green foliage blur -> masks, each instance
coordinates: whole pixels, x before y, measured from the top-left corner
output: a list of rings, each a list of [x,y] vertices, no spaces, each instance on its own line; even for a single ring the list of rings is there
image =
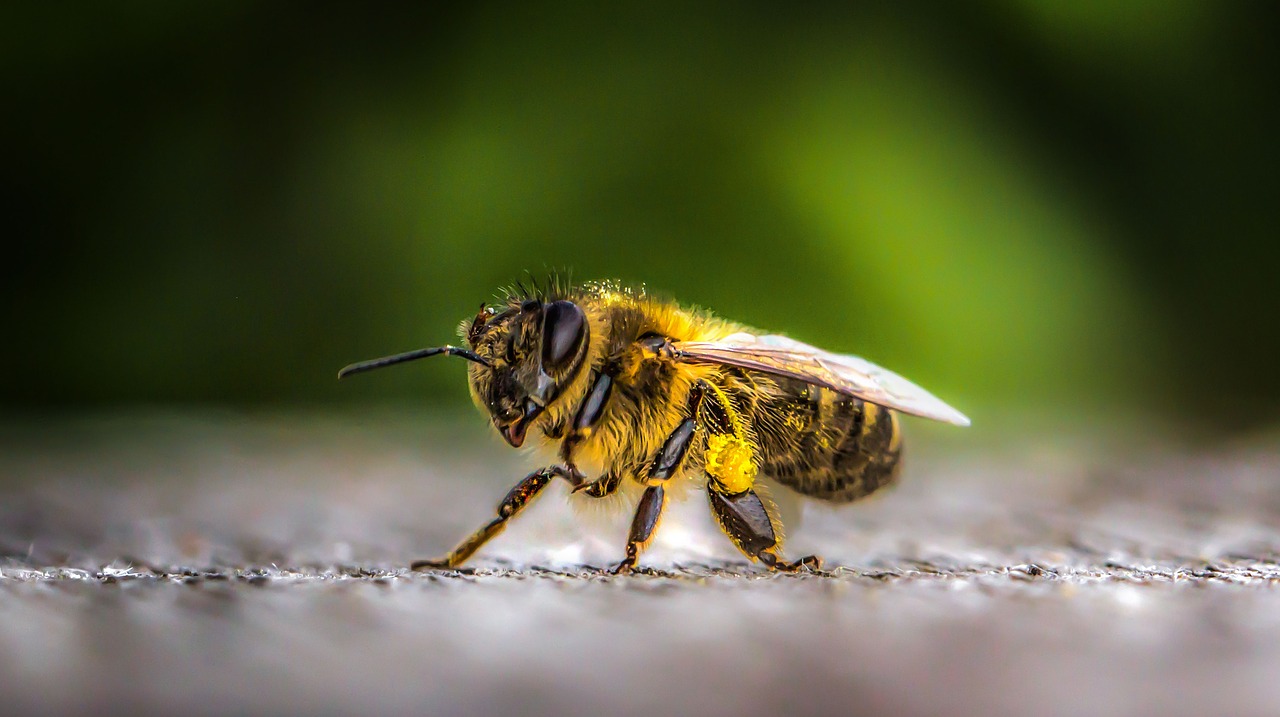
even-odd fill
[[[793,3],[445,4],[179,3],[10,4],[4,11],[0,65],[6,108],[4,189],[10,206],[3,290],[8,313],[2,405],[12,410],[188,403],[351,406],[384,400],[454,407],[467,400],[461,365],[442,359],[339,384],[335,369],[355,360],[456,340],[456,324],[524,273],[568,266],[576,278],[619,278],[830,349],[860,354],[908,376],[975,416],[1013,406],[1090,418],[1099,412],[1149,410],[1226,430],[1280,419],[1277,148],[1280,5],[1258,2],[1008,0],[982,3]]]

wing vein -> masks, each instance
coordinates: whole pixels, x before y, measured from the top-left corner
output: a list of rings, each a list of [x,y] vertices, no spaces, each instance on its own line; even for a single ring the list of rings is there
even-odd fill
[[[904,413],[963,426],[971,424],[968,418],[924,389],[897,374],[856,356],[831,353],[783,336],[739,333],[714,342],[676,342],[677,355],[692,362],[733,366],[794,379],[821,386]]]

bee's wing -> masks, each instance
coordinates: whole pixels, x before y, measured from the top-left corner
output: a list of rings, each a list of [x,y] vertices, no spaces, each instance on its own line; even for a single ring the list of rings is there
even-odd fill
[[[865,400],[872,403],[913,415],[963,426],[971,424],[967,417],[920,387],[900,376],[857,356],[833,354],[784,336],[737,333],[715,342],[675,342],[674,346],[684,360],[696,363],[725,364],[799,380],[824,387]]]

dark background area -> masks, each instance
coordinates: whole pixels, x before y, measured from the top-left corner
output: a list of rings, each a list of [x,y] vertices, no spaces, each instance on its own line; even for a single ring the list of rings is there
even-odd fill
[[[523,272],[570,266],[577,278],[620,278],[834,350],[858,353],[907,375],[989,424],[1004,410],[1027,409],[1082,422],[1147,413],[1210,435],[1263,426],[1280,418],[1277,147],[1277,5],[1259,2],[1030,2],[835,4],[644,3],[597,9],[496,3],[381,5],[275,3],[12,5],[3,9],[0,49],[8,245],[2,286],[6,333],[0,406],[14,412],[167,404],[354,406],[375,400],[457,406],[466,400],[459,366],[424,365],[353,385],[334,381],[335,369],[354,360],[453,340],[457,322]]]

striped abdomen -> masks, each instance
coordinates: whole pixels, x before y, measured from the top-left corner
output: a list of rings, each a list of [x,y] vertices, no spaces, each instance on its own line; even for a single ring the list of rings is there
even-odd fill
[[[778,482],[808,496],[835,502],[848,502],[865,496],[890,483],[897,477],[901,446],[898,422],[895,412],[846,395],[791,379],[771,378],[777,390],[740,392],[741,408],[750,415],[759,451],[758,459],[761,471]],[[759,387],[762,381],[749,375],[739,375]]]

